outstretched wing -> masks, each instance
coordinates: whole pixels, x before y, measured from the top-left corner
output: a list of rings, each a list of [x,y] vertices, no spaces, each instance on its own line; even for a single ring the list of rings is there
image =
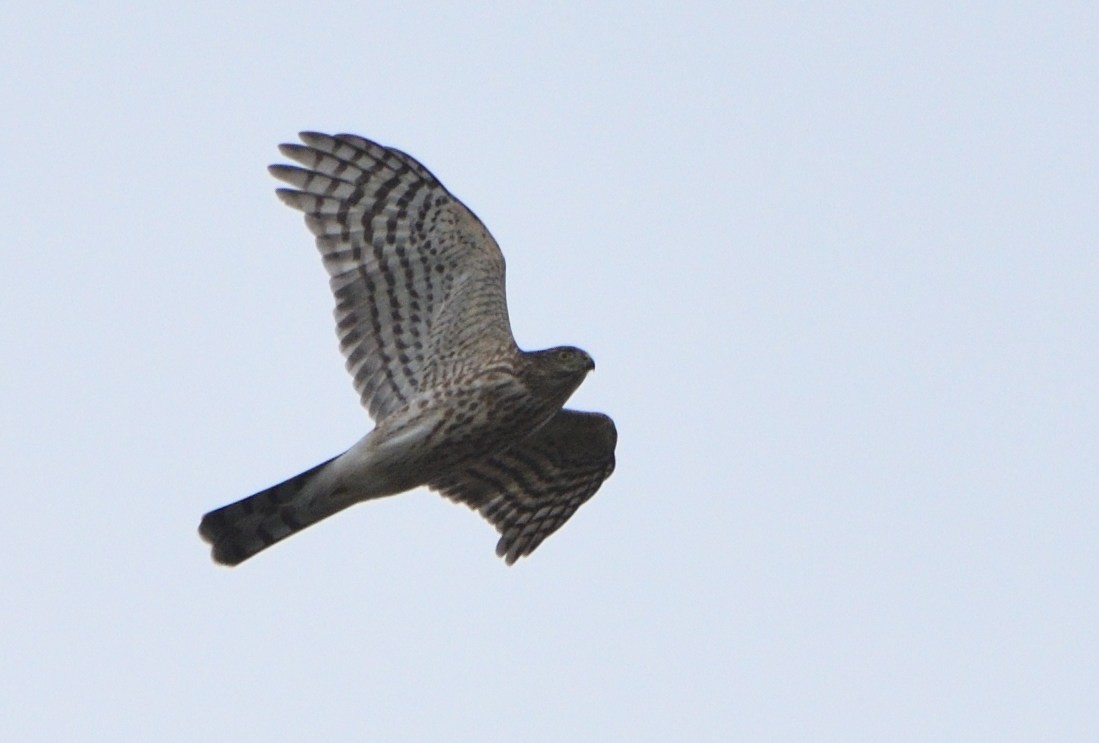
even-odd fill
[[[589,499],[614,470],[614,453],[617,437],[615,426],[607,415],[561,410],[549,422],[530,437],[498,454],[430,484],[433,489],[480,512],[501,534],[496,551],[509,565],[529,554],[548,536],[565,523],[579,507]]]
[[[506,309],[504,260],[498,245],[477,217],[447,191],[425,167],[405,153],[350,134],[329,135],[309,132],[299,134],[305,145],[281,144],[280,153],[304,166],[272,165],[269,172],[295,188],[277,190],[283,202],[304,212],[330,276],[340,345],[363,405],[378,420],[462,366],[475,354],[481,361],[516,351]]]

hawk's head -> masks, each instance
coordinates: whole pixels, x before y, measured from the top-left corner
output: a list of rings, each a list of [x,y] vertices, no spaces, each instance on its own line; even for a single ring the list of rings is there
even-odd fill
[[[539,352],[539,354],[548,359],[550,367],[563,376],[579,375],[581,380],[586,373],[595,369],[595,362],[588,353],[581,349],[569,346],[561,346]]]
[[[594,370],[595,364],[590,355],[581,349],[569,346],[562,346],[526,354],[529,362],[527,381],[537,393],[561,405],[575,390],[581,384],[588,372]]]

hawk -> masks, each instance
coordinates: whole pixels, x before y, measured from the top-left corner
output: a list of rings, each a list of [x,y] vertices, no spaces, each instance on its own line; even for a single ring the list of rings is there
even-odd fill
[[[277,485],[204,515],[199,530],[219,564],[235,565],[291,535],[356,503],[399,493],[424,485],[481,513],[501,534],[495,551],[510,565],[533,550],[594,494],[613,470],[617,432],[608,415],[563,409],[563,405],[595,366],[587,352],[567,345],[529,353],[519,349],[512,335],[505,298],[505,264],[500,248],[481,221],[412,156],[354,135],[304,132],[300,144],[281,144],[280,152],[299,166],[276,164],[268,170],[291,187],[276,190],[282,202],[303,212],[329,273],[340,347],[362,403],[376,423],[374,429],[343,453]]]

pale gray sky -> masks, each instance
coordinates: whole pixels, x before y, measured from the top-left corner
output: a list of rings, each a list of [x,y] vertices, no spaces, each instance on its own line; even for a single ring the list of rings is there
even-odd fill
[[[0,739],[148,741],[1087,740],[1099,733],[1099,251],[1099,11],[1093,3],[863,4],[484,4],[260,3],[10,5],[0,23],[2,153],[0,295],[5,512],[0,575]],[[299,129],[355,132],[412,152],[487,223],[507,255],[511,324],[526,349],[568,342],[589,349],[599,364],[571,405],[611,413],[619,430],[618,471],[560,532],[510,570],[494,556],[495,532],[475,515],[426,491],[356,507],[232,570],[216,567],[195,532],[200,515],[338,454],[369,429],[337,350],[324,271],[301,218],[276,200],[266,167]]]

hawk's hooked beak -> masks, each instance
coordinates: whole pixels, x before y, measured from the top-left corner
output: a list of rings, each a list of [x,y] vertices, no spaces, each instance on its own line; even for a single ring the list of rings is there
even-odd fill
[[[591,372],[595,370],[595,364],[594,360],[589,358],[587,366],[587,371]]]

